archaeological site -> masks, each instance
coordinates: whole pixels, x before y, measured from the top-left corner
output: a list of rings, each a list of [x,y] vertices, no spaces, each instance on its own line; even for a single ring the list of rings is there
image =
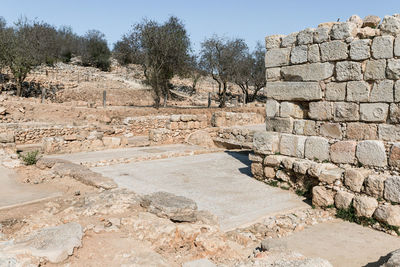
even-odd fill
[[[0,24],[0,234],[0,267],[150,266],[203,267],[245,266],[310,267],[400,266],[400,14],[381,17],[371,15],[361,18],[356,15],[338,22],[327,22],[286,35],[267,35],[263,44],[251,52],[243,41],[212,37],[202,43],[199,58],[189,56],[189,39],[181,36],[179,40],[169,37],[185,29],[179,19],[172,17],[163,24],[146,20],[138,24],[109,50],[101,32],[91,32],[83,36],[56,29],[47,24],[17,24],[9,27]],[[29,42],[22,49],[26,58],[33,45],[31,32],[44,37],[54,29],[56,52],[49,54],[52,47],[44,46],[33,53],[46,53],[43,59],[23,63],[27,70],[24,77],[14,66],[24,61],[11,47]],[[159,66],[150,51],[169,52],[169,67]],[[96,58],[88,50],[102,45],[108,60]],[[157,31],[154,41],[146,47],[146,37]],[[70,43],[83,46],[75,49]]]

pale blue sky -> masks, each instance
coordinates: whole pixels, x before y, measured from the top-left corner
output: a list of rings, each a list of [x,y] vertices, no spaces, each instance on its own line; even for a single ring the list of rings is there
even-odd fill
[[[389,14],[400,13],[400,0],[334,0],[330,1],[318,0],[277,0],[273,1],[251,0],[244,1],[234,0],[201,0],[195,1],[185,0],[148,0],[144,1],[134,0],[28,0],[1,0],[1,14],[9,23],[17,20],[21,16],[26,16],[31,19],[36,18],[57,26],[64,25],[70,25],[79,34],[83,34],[90,29],[98,29],[105,34],[111,47],[123,34],[128,31],[131,25],[145,17],[159,21],[165,21],[171,14],[183,19],[196,50],[202,41],[214,33],[231,37],[239,37],[245,39],[250,47],[254,47],[255,43],[262,40],[265,35],[276,34],[286,34],[309,27],[316,27],[319,23],[327,21],[335,21],[339,18],[344,21],[353,14],[357,14],[362,17],[372,14],[382,17]]]

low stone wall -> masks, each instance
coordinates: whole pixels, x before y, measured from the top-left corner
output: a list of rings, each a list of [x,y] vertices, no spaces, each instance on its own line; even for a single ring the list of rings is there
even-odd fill
[[[123,124],[127,126],[128,131],[134,135],[148,135],[150,130],[155,129],[162,128],[166,127],[166,125],[170,120],[171,116],[165,115],[161,116],[147,116],[131,117],[127,117],[127,118],[123,120]]]
[[[219,127],[214,138],[214,142],[219,146],[230,149],[251,149],[253,146],[253,140],[254,134],[260,129],[259,125],[250,126],[246,127],[242,126],[224,127]]]
[[[217,112],[213,113],[211,120],[211,125],[214,127],[221,127],[240,126],[247,125],[260,124],[265,122],[265,120],[264,116],[258,113],[248,113],[228,112],[224,112],[220,111],[222,112]]]

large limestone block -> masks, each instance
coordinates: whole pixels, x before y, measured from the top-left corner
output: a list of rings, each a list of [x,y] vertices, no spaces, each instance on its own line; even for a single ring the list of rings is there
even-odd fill
[[[311,119],[318,120],[329,120],[333,118],[332,109],[332,103],[330,102],[324,101],[320,101],[318,102],[310,102],[309,105],[309,111],[308,115]]]
[[[370,56],[370,45],[371,41],[368,39],[357,39],[359,40],[354,40],[350,45],[350,58],[353,60],[364,60],[369,58]]]
[[[355,155],[356,147],[357,143],[354,141],[340,141],[331,145],[330,152],[331,161],[335,163],[342,164],[353,164],[355,161]]]
[[[284,80],[289,81],[319,81],[324,80],[332,76],[333,76],[334,65],[331,63],[325,62],[327,63],[316,63],[304,65],[297,65],[282,67],[281,72]]]
[[[343,40],[349,37],[355,37],[357,33],[357,26],[355,23],[351,22],[341,22],[343,23],[338,23],[334,25],[333,25],[332,29],[330,33],[331,38],[334,39],[339,40]]]
[[[379,138],[380,140],[389,141],[400,141],[400,125],[381,124],[379,124],[378,128]]]
[[[345,170],[344,181],[345,185],[352,191],[356,192],[360,192],[363,186],[364,182],[366,178],[369,174],[371,172],[367,169],[359,168],[350,168]]]
[[[398,57],[400,57],[400,36],[396,37],[396,38],[394,42],[394,55]]]
[[[276,68],[270,68],[266,69],[266,77],[267,81],[277,81],[281,79],[281,72],[280,74],[281,69],[278,67]]]
[[[331,185],[335,183],[335,181],[340,180],[343,174],[344,170],[340,168],[332,168],[334,169],[330,169],[322,170],[318,178],[319,180],[320,181]]]
[[[378,129],[376,125],[375,124],[365,123],[353,122],[355,123],[347,123],[347,138],[351,140],[374,140],[378,139]]]
[[[335,204],[336,208],[341,209],[345,209],[347,210],[351,206],[353,198],[354,198],[354,194],[341,190],[337,192],[335,196]]]
[[[266,129],[267,131],[285,133],[292,133],[293,129],[293,125],[294,123],[293,118],[289,117],[291,118],[266,118]]]
[[[266,116],[269,117],[274,117],[279,116],[279,112],[280,106],[279,102],[276,102],[278,101],[272,99],[268,99],[266,102]]]
[[[300,45],[300,46],[293,47],[291,53],[290,60],[292,64],[299,64],[307,62],[308,58],[308,46],[304,45]]]
[[[385,16],[382,21],[382,22],[380,26],[380,30],[381,30],[383,34],[387,34],[398,35],[400,32],[400,19],[399,17],[391,16]]]
[[[186,141],[188,144],[195,145],[208,148],[212,148],[215,147],[214,141],[213,140],[209,132],[203,130],[199,130],[190,134],[186,139]]]
[[[382,80],[386,78],[386,59],[372,60],[373,59],[366,61],[366,65],[364,75],[364,79],[368,81],[371,80]]]
[[[320,161],[329,160],[329,144],[328,139],[321,137],[317,137],[311,136],[313,137],[308,137],[305,142],[305,157],[309,159]]]
[[[314,206],[321,207],[325,207],[329,206],[334,205],[334,192],[331,191],[326,189],[324,186],[314,186],[312,190],[312,203]]]
[[[383,175],[369,175],[365,181],[365,192],[369,195],[373,197],[378,198],[383,196],[384,186],[384,181],[385,181],[387,177]]]
[[[318,100],[322,99],[322,92],[320,87],[317,82],[267,82],[265,89],[267,97],[277,100],[298,101],[307,101]]]
[[[316,126],[316,122],[312,120],[295,120],[294,122],[293,133],[299,135],[317,135]]]
[[[391,79],[397,80],[400,79],[400,59],[389,59],[388,61],[386,73],[388,78]]]
[[[14,143],[15,141],[15,137],[13,133],[9,132],[3,132],[5,133],[0,133],[0,143]]]
[[[400,122],[400,105],[397,103],[393,103],[391,104],[389,110],[390,108],[389,114],[390,112],[389,118],[390,116],[390,122],[392,123],[399,124]]]
[[[347,21],[347,22],[351,22],[355,24],[356,24],[357,29],[358,28],[361,28],[363,24],[363,20],[357,15],[352,15]]]
[[[335,102],[333,106],[333,110],[334,120],[337,121],[358,121],[360,117],[359,114],[359,105],[355,103],[341,102]]]
[[[283,39],[284,35],[272,35],[270,36],[266,36],[265,39],[265,45],[266,49],[280,48],[282,37]]]
[[[338,62],[336,65],[336,79],[339,81],[347,81],[356,80],[354,81],[361,80],[363,79],[362,72],[361,63],[349,61],[341,61],[343,62]]]
[[[394,42],[394,37],[392,36],[379,36],[374,38],[371,46],[371,50],[373,58],[378,59],[384,59],[393,58]]]
[[[395,102],[400,102],[400,80],[399,80],[397,82],[396,80],[395,86],[395,90],[394,88],[395,92],[394,94],[395,96]]]
[[[363,165],[375,167],[383,167],[387,165],[387,161],[385,149],[383,142],[374,140],[365,140],[367,141],[362,141],[358,143],[356,151],[356,155],[360,163]]]
[[[305,144],[307,137],[303,136],[288,134],[283,134],[281,135],[280,144],[280,148],[279,150],[282,155],[291,156],[299,158],[304,158]]]
[[[279,152],[279,144],[280,138],[278,133],[269,132],[263,131],[256,131],[258,132],[254,133],[253,140],[253,146],[254,152],[262,154],[273,154],[277,152]]]
[[[331,28],[329,27],[317,27],[319,28],[315,29],[313,37],[314,38],[314,42],[319,44],[325,42],[329,40],[329,35]]]
[[[321,44],[320,46],[321,54],[321,59],[323,62],[326,61],[331,61],[344,60],[348,58],[348,46],[345,42],[337,40],[337,41],[326,42]]]
[[[362,121],[371,122],[385,122],[387,118],[388,115],[389,105],[385,103],[362,103],[364,104],[360,104],[360,116]]]
[[[291,49],[289,48],[275,48],[267,50],[265,58],[265,64],[266,68],[283,66],[288,65],[289,65],[289,61]]]
[[[400,176],[392,176],[388,178],[385,181],[384,198],[388,201],[396,203],[400,203]]]
[[[346,96],[346,84],[345,82],[339,83],[333,82],[329,82],[331,83],[326,84],[326,90],[325,94],[326,100],[331,101],[344,101]]]
[[[398,205],[393,205],[388,204],[384,205],[380,205],[376,210],[374,214],[374,218],[375,218],[379,221],[389,225],[400,227],[400,206]]]
[[[319,45],[317,44],[313,44],[308,47],[308,60],[311,64],[312,63],[320,62],[321,58],[320,57],[320,52]]]
[[[370,102],[389,102],[389,103],[394,101],[393,95],[394,87],[394,82],[390,80],[383,80],[375,83],[371,91],[370,96]]]
[[[347,84],[347,101],[354,102],[367,102],[369,101],[370,89],[371,91],[370,86],[367,82],[363,81],[349,81]]]
[[[304,116],[304,112],[301,106],[297,104],[290,102],[282,102],[280,105],[280,117],[287,118],[287,117],[298,118],[303,118]]]
[[[282,41],[281,46],[286,48],[287,47],[291,47],[296,44],[298,32],[294,32],[294,33],[289,34],[282,38]]]
[[[342,139],[342,129],[340,124],[338,123],[324,123],[320,125],[320,134],[325,137],[336,139]]]
[[[400,168],[400,143],[394,143],[391,148],[389,158],[389,165],[396,168]]]
[[[303,45],[312,44],[313,42],[313,34],[315,30],[316,29],[308,28],[307,29],[300,31],[297,36],[297,44],[299,45]]]
[[[353,201],[353,205],[355,209],[356,213],[357,216],[361,216],[369,218],[373,215],[377,207],[378,207],[378,203],[376,199],[371,197],[365,196],[356,196]]]

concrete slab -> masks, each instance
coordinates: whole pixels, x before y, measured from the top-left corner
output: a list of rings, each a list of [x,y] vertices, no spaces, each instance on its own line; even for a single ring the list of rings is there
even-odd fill
[[[309,257],[320,257],[328,260],[335,266],[357,267],[362,266],[381,266],[382,262],[379,262],[380,258],[395,250],[400,248],[400,238],[396,237],[365,227],[352,223],[346,222],[339,220],[318,224],[307,228],[303,231],[294,233],[291,235],[282,239],[286,242],[289,249],[299,252]]]
[[[247,154],[232,152],[215,153],[141,162],[93,168],[93,170],[114,179],[119,186],[130,189],[138,193],[147,194],[159,191],[164,191],[190,198],[195,201],[200,209],[208,210],[218,216],[223,230],[228,230],[253,223],[263,217],[296,209],[309,207],[298,196],[287,191],[272,187],[258,181],[251,177],[250,164]]]
[[[38,185],[22,184],[18,183],[15,179],[16,175],[14,171],[6,168],[0,167],[0,210],[31,203],[42,201],[51,198],[57,197],[61,195],[61,193],[44,189]]]
[[[82,152],[69,154],[55,155],[50,155],[47,157],[63,159],[79,164],[83,164],[90,167],[120,163],[125,163],[138,161],[159,159],[172,157],[185,156],[213,152],[209,150],[198,146],[180,144],[172,144],[174,145],[169,145],[145,147],[123,148],[89,152]]]

